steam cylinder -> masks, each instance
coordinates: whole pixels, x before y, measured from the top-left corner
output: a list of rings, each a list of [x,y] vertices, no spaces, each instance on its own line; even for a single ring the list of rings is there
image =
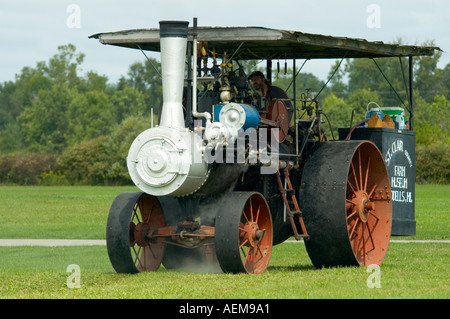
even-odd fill
[[[203,141],[201,137],[184,126],[184,120],[182,100],[187,40],[188,22],[180,21],[160,21],[160,30],[161,58],[163,93],[163,103],[160,122],[160,126],[146,130],[135,139],[130,148],[127,159],[127,163],[129,174],[136,186],[146,193],[157,196],[169,195],[174,196],[184,196],[192,194],[200,188],[206,180],[208,175],[208,165],[203,156]]]
[[[231,103],[226,103],[220,110],[219,117],[219,121],[227,125],[235,127],[238,130],[242,129],[245,130],[249,128],[256,128],[259,122],[260,118],[259,113],[254,106],[245,104]]]

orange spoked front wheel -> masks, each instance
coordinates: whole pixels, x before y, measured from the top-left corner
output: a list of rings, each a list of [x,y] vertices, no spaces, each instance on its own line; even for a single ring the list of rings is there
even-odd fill
[[[119,273],[135,273],[147,271],[154,271],[159,268],[162,260],[165,248],[165,244],[161,239],[149,240],[147,235],[155,231],[159,228],[165,226],[165,220],[159,200],[155,197],[141,192],[131,192],[120,194],[115,198],[108,215],[106,237],[108,254],[113,268]]]
[[[271,254],[273,233],[271,216],[269,208],[263,196],[259,193],[245,192],[233,192],[226,195],[222,202],[216,217],[215,228],[215,242],[217,258],[221,267],[224,272],[241,273],[249,273],[258,274],[264,272],[268,265]]]

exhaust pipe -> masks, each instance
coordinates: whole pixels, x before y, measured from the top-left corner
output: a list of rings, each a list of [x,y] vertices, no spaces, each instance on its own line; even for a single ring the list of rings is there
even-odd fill
[[[197,109],[197,54],[198,56],[197,49],[197,18],[194,18],[193,35],[193,55],[194,59],[193,64],[193,75],[192,98],[192,115],[195,117],[202,117],[206,119],[206,126],[210,125],[212,116],[209,112],[198,112]]]
[[[160,126],[184,129],[185,127],[182,101],[183,95],[184,75],[186,54],[188,27],[189,22],[183,21],[160,21],[160,36],[161,56],[162,76],[163,98],[163,103],[160,122]]]

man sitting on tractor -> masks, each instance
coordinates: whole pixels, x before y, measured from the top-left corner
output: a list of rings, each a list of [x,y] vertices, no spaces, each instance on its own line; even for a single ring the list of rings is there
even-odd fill
[[[281,99],[285,103],[288,113],[289,119],[289,123],[291,119],[293,111],[292,109],[292,105],[285,91],[278,87],[270,84],[268,80],[267,80],[262,72],[258,71],[254,71],[248,76],[248,80],[249,80],[252,87],[258,96],[264,97],[266,100],[266,106],[268,106],[272,100],[277,99]]]

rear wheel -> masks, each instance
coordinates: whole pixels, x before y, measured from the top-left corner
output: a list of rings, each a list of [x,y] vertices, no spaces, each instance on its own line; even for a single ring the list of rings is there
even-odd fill
[[[305,165],[300,192],[301,203],[305,224],[311,237],[305,244],[309,255],[315,267],[330,266],[340,266],[381,264],[387,251],[390,237],[392,220],[392,210],[391,193],[388,173],[380,152],[373,143],[366,141],[337,141],[317,144],[309,156]]]

